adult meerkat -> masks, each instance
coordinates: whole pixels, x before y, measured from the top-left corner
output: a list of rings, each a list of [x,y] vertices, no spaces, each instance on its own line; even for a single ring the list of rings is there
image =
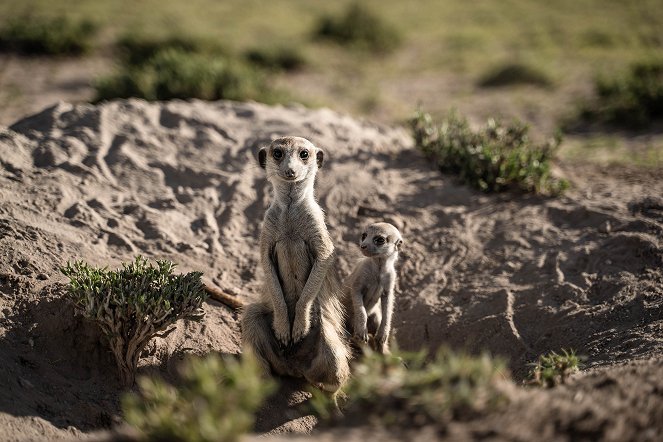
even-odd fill
[[[344,284],[344,299],[346,308],[350,313],[348,319],[348,328],[355,339],[364,342],[368,342],[369,334],[373,336],[372,346],[374,350],[384,354],[389,352],[389,336],[391,332],[393,310],[394,306],[394,291],[397,277],[395,269],[395,264],[398,258],[399,249],[403,242],[402,237],[398,229],[389,223],[382,222],[369,225],[361,235],[360,246],[362,254],[366,257],[359,262]]]
[[[314,185],[316,174],[324,159],[324,152],[302,137],[283,137],[273,141],[268,148],[259,149],[258,160],[273,188],[273,199],[265,215],[260,240],[260,255],[265,279],[261,302],[246,306],[242,320],[243,346],[253,350],[263,367],[279,374],[304,378],[325,391],[336,392],[349,376],[349,352],[347,344],[343,339],[343,314],[340,300],[341,292],[333,267],[335,260],[334,246],[326,227],[323,211],[315,200]]]

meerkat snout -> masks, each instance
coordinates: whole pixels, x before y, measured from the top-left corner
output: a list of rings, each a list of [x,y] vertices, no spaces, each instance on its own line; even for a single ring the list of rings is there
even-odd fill
[[[369,225],[361,235],[360,244],[360,248],[363,255],[367,257],[390,256],[398,251],[403,242],[401,235],[397,228],[388,223],[377,223]]]
[[[316,172],[322,165],[324,157],[324,152],[305,138],[297,137],[282,137],[273,141],[269,147],[259,149],[258,158],[260,164],[267,172],[268,179],[272,180],[276,179],[287,182],[299,182],[315,176]]]

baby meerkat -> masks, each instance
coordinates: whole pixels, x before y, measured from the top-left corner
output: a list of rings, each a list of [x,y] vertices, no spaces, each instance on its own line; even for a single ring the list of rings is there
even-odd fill
[[[347,327],[355,339],[364,342],[368,342],[369,334],[373,336],[372,346],[374,350],[384,354],[389,353],[389,339],[391,331],[394,302],[394,292],[397,276],[395,268],[399,250],[403,242],[402,237],[398,229],[389,223],[382,222],[369,225],[361,235],[360,246],[362,254],[366,257],[359,262],[344,284],[344,301],[348,316]]]
[[[344,340],[343,315],[341,300],[342,293],[333,267],[335,262],[335,249],[325,223],[324,214],[314,197],[314,186],[316,174],[323,161],[324,152],[303,137],[283,137],[273,141],[268,148],[260,149],[258,158],[273,188],[273,198],[265,216],[260,239],[260,254],[264,277],[262,300],[245,308],[242,320],[242,344],[254,352],[265,369],[279,374],[305,378],[311,383],[328,392],[335,393],[349,376],[349,348]]]

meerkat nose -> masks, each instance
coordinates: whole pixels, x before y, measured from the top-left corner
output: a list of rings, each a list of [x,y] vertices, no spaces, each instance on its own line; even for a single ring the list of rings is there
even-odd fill
[[[290,178],[291,177],[295,177],[295,171],[292,169],[288,169],[285,171],[285,175]]]
[[[361,249],[365,249],[368,247],[364,244],[362,244],[360,245]]]

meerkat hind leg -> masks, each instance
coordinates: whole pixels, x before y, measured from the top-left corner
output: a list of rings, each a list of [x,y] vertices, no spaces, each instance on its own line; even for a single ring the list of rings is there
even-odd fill
[[[280,356],[277,351],[279,344],[275,337],[271,326],[273,314],[267,305],[263,303],[257,303],[246,306],[242,319],[242,328],[243,342],[251,348],[262,367],[267,374],[271,373],[281,375],[295,376],[283,357]]]
[[[305,371],[304,375],[310,383],[327,392],[335,394],[347,380],[350,374],[348,359],[348,349],[331,324],[323,320],[321,326],[321,330],[317,347],[317,353],[313,359],[309,369]]]

